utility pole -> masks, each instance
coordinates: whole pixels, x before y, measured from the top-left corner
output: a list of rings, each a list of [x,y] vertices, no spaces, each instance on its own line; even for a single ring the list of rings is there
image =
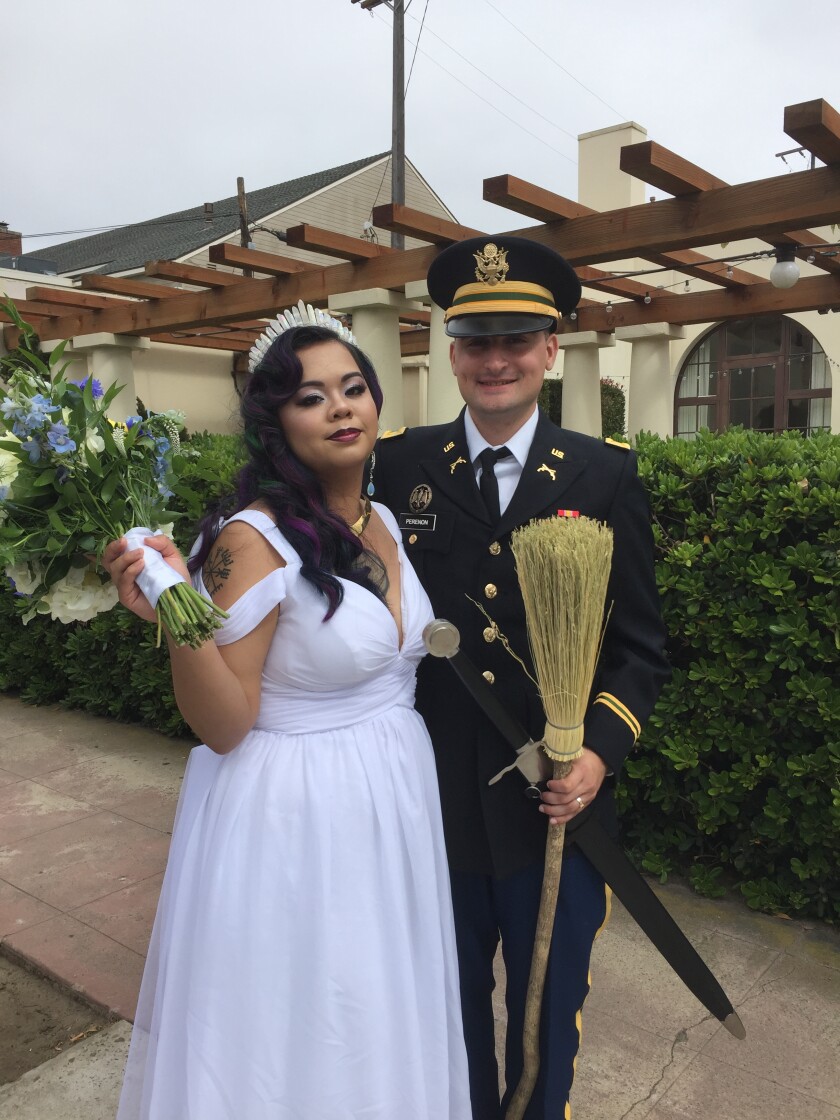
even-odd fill
[[[393,28],[392,120],[391,177],[391,199],[393,203],[404,204],[405,200],[405,89],[404,66],[404,18],[405,0],[351,0],[353,4],[361,2],[362,9],[370,11],[384,3],[393,10]],[[391,232],[391,247],[397,249],[404,249],[404,234]]]
[[[240,234],[240,242],[242,247],[247,249],[251,241],[249,229],[247,209],[247,200],[244,183],[244,177],[237,177],[237,193],[239,214]],[[250,269],[243,269],[243,275],[250,278],[253,274]]]

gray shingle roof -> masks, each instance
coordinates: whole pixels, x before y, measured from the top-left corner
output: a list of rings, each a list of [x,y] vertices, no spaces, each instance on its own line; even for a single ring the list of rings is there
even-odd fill
[[[229,235],[239,228],[238,204],[236,195],[214,202],[213,222],[206,222],[203,205],[38,250],[37,257],[55,262],[58,274],[88,271],[110,274],[140,267],[147,261],[158,259],[177,259]],[[381,154],[247,193],[248,221],[256,222],[382,159],[387,153]],[[24,268],[27,255],[23,255],[18,266]]]

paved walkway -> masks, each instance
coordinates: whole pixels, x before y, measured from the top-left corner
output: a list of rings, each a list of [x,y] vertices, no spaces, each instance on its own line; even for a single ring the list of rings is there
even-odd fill
[[[169,832],[188,747],[147,731],[53,708],[30,708],[0,693],[0,950],[65,984],[116,1017],[115,1026],[84,1041],[0,1091],[0,1120],[113,1120],[129,1028],[169,842]],[[739,1043],[705,1013],[619,906],[596,946],[592,964],[593,988],[583,1015],[584,1040],[573,1099],[575,1120],[761,1120],[794,1114],[798,1120],[840,1120],[840,938],[823,926],[754,914],[737,901],[706,901],[677,886],[656,890],[721,981],[745,1023],[748,1040]],[[497,993],[499,1022],[504,1019],[501,988]]]

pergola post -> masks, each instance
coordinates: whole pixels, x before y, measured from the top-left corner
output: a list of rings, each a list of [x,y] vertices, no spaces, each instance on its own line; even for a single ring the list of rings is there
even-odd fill
[[[617,328],[615,335],[618,340],[631,343],[631,353],[627,421],[628,431],[632,438],[644,430],[666,437],[673,435],[673,404],[670,349],[670,341],[685,338],[685,330],[682,326],[661,322]]]
[[[429,340],[429,365],[428,374],[426,424],[445,423],[455,418],[463,406],[463,401],[458,390],[457,383],[452,372],[450,357],[450,340],[444,329],[444,310],[430,301],[426,280],[409,282],[405,286],[406,296],[412,299],[418,299],[430,305],[431,317]]]
[[[590,331],[559,336],[559,348],[564,351],[562,416],[562,427],[600,438],[602,434],[599,349],[616,345],[612,333]]]
[[[84,359],[87,369],[87,374],[100,382],[104,390],[115,384],[121,387],[108,409],[109,414],[115,419],[123,420],[136,412],[136,390],[134,374],[134,352],[151,348],[150,339],[141,336],[119,335],[103,332],[74,337],[64,355],[71,361],[76,357]],[[71,371],[74,379],[82,379],[81,370]],[[43,344],[45,350],[52,350],[57,342]]]
[[[418,310],[420,305],[383,288],[365,290],[331,295],[328,302],[329,310],[334,313],[351,313],[353,318],[352,329],[361,349],[368,355],[378,375],[384,395],[384,402],[379,425],[386,430],[402,426],[404,410],[402,367],[399,334],[399,315],[401,311]]]

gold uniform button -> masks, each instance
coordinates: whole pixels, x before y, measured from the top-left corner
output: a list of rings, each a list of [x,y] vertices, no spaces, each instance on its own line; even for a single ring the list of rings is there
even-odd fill
[[[494,641],[496,638],[496,632],[495,627],[491,626],[484,629],[483,634],[484,641],[489,643]]]
[[[488,599],[492,599],[496,597],[497,593],[497,588],[493,583],[488,583],[484,589],[484,594]]]
[[[417,539],[418,539],[416,534],[411,534],[408,539],[409,543],[412,544],[416,543]]]
[[[499,542],[495,541],[489,545],[489,551],[491,555],[496,556],[500,554],[501,550],[501,546]]]
[[[495,675],[490,671],[484,671],[482,675],[487,682],[492,685],[495,681]]]

